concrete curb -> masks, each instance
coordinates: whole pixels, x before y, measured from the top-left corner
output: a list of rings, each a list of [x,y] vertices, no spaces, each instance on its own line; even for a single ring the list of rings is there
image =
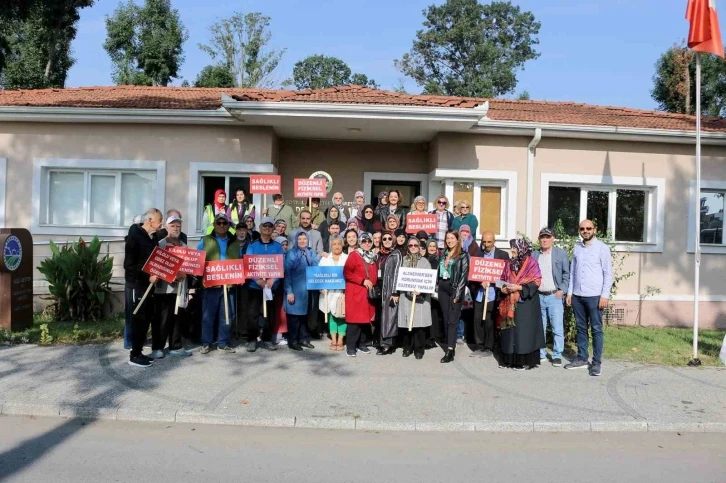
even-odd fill
[[[318,429],[336,429],[366,431],[470,432],[486,432],[491,433],[510,432],[651,432],[726,433],[726,422],[674,422],[652,421],[497,421],[451,422],[381,421],[358,418],[296,417],[262,418],[245,418],[239,415],[182,410],[158,409],[143,409],[26,404],[5,402],[0,404],[0,416],[61,417],[68,419],[131,421],[266,427]]]

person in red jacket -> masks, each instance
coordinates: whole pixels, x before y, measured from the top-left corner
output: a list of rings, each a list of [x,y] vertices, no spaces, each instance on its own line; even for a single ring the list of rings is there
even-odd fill
[[[345,303],[346,309],[345,318],[348,325],[346,343],[348,357],[355,357],[357,350],[369,355],[370,351],[365,344],[365,337],[362,331],[363,325],[371,323],[375,316],[375,308],[374,301],[368,298],[368,291],[377,284],[376,254],[372,251],[373,245],[372,234],[365,232],[360,235],[360,247],[349,253],[343,272],[346,283],[345,296]]]

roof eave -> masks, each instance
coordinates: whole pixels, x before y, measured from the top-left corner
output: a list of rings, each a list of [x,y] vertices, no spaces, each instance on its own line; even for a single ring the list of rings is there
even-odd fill
[[[162,109],[95,108],[91,107],[46,107],[24,106],[0,106],[0,122],[9,122],[94,123],[140,123],[163,124],[209,124],[214,125],[235,124],[239,122],[224,108],[213,110]]]

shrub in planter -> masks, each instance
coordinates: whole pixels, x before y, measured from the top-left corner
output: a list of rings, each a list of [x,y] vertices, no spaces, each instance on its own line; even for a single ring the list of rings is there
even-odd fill
[[[78,242],[63,245],[60,247],[51,241],[50,246],[53,256],[42,261],[38,269],[45,277],[49,284],[50,295],[47,299],[52,301],[56,320],[98,320],[102,317],[104,305],[111,293],[110,282],[112,277],[113,259],[108,254],[99,259],[101,243],[97,236],[90,243],[86,243],[81,237]]]

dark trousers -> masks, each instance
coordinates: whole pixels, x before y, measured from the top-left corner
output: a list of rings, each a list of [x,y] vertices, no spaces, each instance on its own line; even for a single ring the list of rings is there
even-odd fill
[[[287,335],[288,344],[298,344],[311,341],[307,326],[308,315],[295,315],[287,313],[287,326],[288,330]]]
[[[274,301],[266,301],[267,311],[267,319],[263,318],[262,304],[263,300],[263,290],[250,287],[248,294],[247,321],[247,335],[249,341],[256,341],[261,329],[261,341],[272,342],[272,327],[274,327],[275,313]]]
[[[346,338],[346,347],[349,352],[355,352],[357,347],[365,347],[365,343],[366,339],[363,330],[365,324],[352,323],[348,323],[347,327]]]
[[[322,333],[326,332],[326,327],[324,327],[324,317],[319,308],[319,291],[308,291],[307,314],[305,317],[306,327],[309,333],[314,335],[315,338],[319,338]]]
[[[135,285],[127,282],[125,286],[124,294],[125,308],[124,343],[124,349],[130,350],[133,344],[132,339],[132,313],[135,308],[134,299],[135,301]]]
[[[494,301],[489,301],[484,311],[484,302],[476,302],[474,306],[474,314],[473,321],[474,335],[476,350],[485,350],[494,351],[495,335],[493,313]]]
[[[576,321],[576,338],[578,349],[578,358],[582,360],[587,361],[589,357],[589,347],[588,326],[592,333],[593,347],[593,363],[601,363],[604,340],[602,317],[603,311],[598,308],[600,296],[584,297],[572,295],[572,306]]]
[[[426,328],[412,328],[411,330],[399,328],[399,331],[403,331],[403,346],[405,350],[419,354],[419,353],[423,354],[425,350]]]
[[[458,325],[461,317],[462,305],[461,300],[457,303],[453,303],[454,291],[451,283],[447,280],[441,280],[439,284],[439,305],[440,303],[443,319],[443,326],[446,337],[447,348],[455,348],[456,345]]]
[[[227,314],[225,315],[224,299],[224,293],[222,288],[210,288],[202,290],[202,345],[205,346],[211,345],[214,340],[214,333],[217,328],[217,343],[219,348],[223,348],[230,345],[231,322],[235,319],[235,288],[228,288],[228,305]],[[229,316],[230,326],[227,322],[226,316]]]
[[[432,325],[429,329],[429,339],[431,343],[441,342],[443,339],[443,333],[442,322],[441,307],[438,300],[431,298],[432,321]]]
[[[177,350],[182,348],[182,329],[183,313],[184,309],[179,309],[178,314],[174,314],[177,294],[155,294],[156,306],[156,315],[151,323],[152,329],[152,350],[164,350],[168,340],[170,350]]]
[[[249,291],[249,287],[245,284],[236,287],[236,309],[235,326],[232,334],[239,339],[248,339],[247,335],[248,331],[247,316],[248,318]]]
[[[148,295],[136,314],[132,314],[142,297],[146,287],[136,286],[132,286],[132,292],[134,295],[132,299],[131,332],[132,346],[130,353],[130,358],[141,355],[148,330],[151,322],[155,315],[155,297],[153,291]]]

